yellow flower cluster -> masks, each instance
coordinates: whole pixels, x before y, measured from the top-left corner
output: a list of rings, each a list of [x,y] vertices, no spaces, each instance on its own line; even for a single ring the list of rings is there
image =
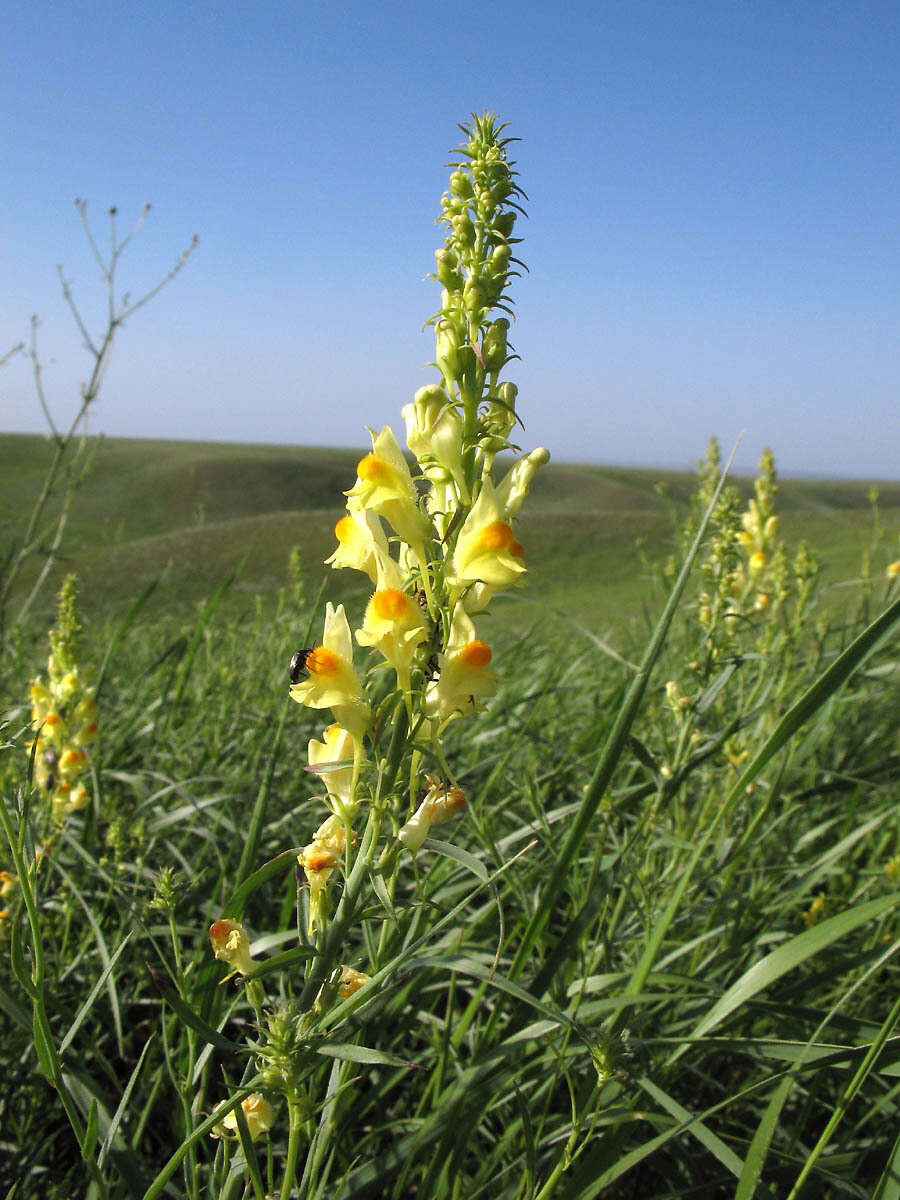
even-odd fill
[[[402,410],[407,439],[404,451],[389,425],[371,433],[371,449],[358,461],[355,481],[346,493],[346,512],[334,528],[338,544],[326,563],[365,574],[372,587],[361,626],[352,632],[344,607],[327,604],[321,644],[296,653],[291,665],[291,697],[307,707],[330,710],[333,720],[322,740],[309,742],[309,769],[321,778],[332,813],[298,857],[311,889],[311,929],[324,928],[326,882],[344,858],[347,832],[359,806],[359,780],[365,756],[378,712],[397,714],[390,700],[377,704],[384,667],[392,671],[392,693],[405,711],[417,751],[441,761],[437,743],[448,722],[476,711],[497,689],[491,648],[476,630],[475,620],[497,592],[521,583],[526,573],[525,551],[512,525],[538,470],[550,457],[542,447],[516,459],[498,481],[492,474],[497,453],[514,449],[507,439],[516,422],[516,386],[498,377],[513,354],[508,342],[509,319],[490,317],[493,307],[509,308],[506,290],[512,254],[517,190],[499,126],[487,115],[476,119],[442,202],[442,220],[448,231],[444,248],[437,252],[437,278],[443,286],[441,311],[434,319],[438,381],[422,387]],[[463,794],[430,776],[426,799],[400,832],[400,843],[417,850],[430,823],[453,814],[446,798]],[[363,674],[354,665],[355,646],[377,655]]]
[[[46,679],[36,678],[30,688],[32,728],[36,736],[26,749],[34,755],[34,780],[41,794],[49,800],[52,819],[61,824],[68,815],[85,807],[91,798],[83,779],[90,766],[88,749],[98,737],[97,704],[91,688],[80,673],[76,658],[77,619],[75,613],[75,580],[69,575],[61,589],[57,627],[50,633],[51,651],[48,659]]]

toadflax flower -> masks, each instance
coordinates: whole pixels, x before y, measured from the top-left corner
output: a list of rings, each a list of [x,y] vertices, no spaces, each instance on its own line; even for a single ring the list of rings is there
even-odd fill
[[[398,834],[399,839],[413,855],[419,850],[427,837],[432,825],[444,823],[462,810],[466,805],[465,794],[458,788],[450,787],[437,777],[428,775],[426,779],[428,787],[425,797],[412,817],[403,825]]]
[[[417,646],[429,636],[426,619],[418,602],[402,588],[403,581],[398,567],[390,558],[384,558],[380,565],[378,585],[367,606],[362,628],[356,631],[356,639],[359,645],[375,647],[396,671],[399,687],[408,696],[410,689],[410,665]]]
[[[362,684],[353,667],[351,635],[343,604],[335,609],[329,601],[326,608],[323,643],[312,650],[305,657],[306,680],[291,686],[290,695],[296,701],[312,708],[331,708],[338,723],[355,737],[359,739],[368,724],[370,716],[370,708],[364,697]]]
[[[371,431],[373,449],[357,464],[357,483],[347,494],[349,511],[370,511],[384,517],[400,537],[416,550],[420,557],[424,557],[424,546],[430,532],[427,519],[418,507],[418,496],[405,458],[389,426],[385,426],[378,435]]]
[[[425,385],[416,392],[413,402],[403,407],[402,414],[407,428],[407,445],[415,456],[426,477],[433,483],[442,484],[452,480],[460,499],[467,503],[468,495],[462,458],[462,419],[444,389],[438,385]]]
[[[255,1142],[270,1131],[274,1115],[271,1106],[261,1093],[253,1093],[242,1100],[241,1107],[251,1140]],[[239,1137],[239,1128],[236,1114],[234,1109],[212,1128],[211,1135],[216,1138]]]
[[[299,865],[303,868],[309,885],[310,899],[309,933],[324,929],[327,923],[326,903],[327,885],[333,870],[341,864],[346,846],[347,825],[340,817],[333,815],[325,820],[316,831],[311,842],[297,856]]]
[[[341,974],[338,986],[338,993],[341,999],[347,999],[360,989],[363,985],[371,980],[370,975],[345,965],[341,969]]]
[[[476,638],[473,623],[461,604],[456,605],[446,651],[438,656],[438,678],[428,686],[425,699],[426,714],[433,720],[443,723],[457,715],[478,710],[478,699],[492,696],[496,690],[496,678],[489,666],[492,656],[489,646]]]
[[[497,587],[508,586],[518,581],[526,569],[523,559],[524,552],[507,520],[490,480],[486,478],[478,497],[461,529],[447,569],[447,578],[451,585],[461,586],[469,583],[480,582]]]
[[[231,974],[225,977],[226,980],[235,974],[250,976],[255,972],[256,968],[249,951],[249,941],[246,933],[241,924],[225,917],[210,925],[209,936],[215,958],[225,962],[233,968]]]
[[[354,796],[359,744],[350,732],[335,723],[324,731],[324,742],[313,739],[308,742],[308,760],[310,768],[316,768],[336,813],[350,820],[355,810]],[[331,768],[329,764],[345,764]]]
[[[377,582],[379,558],[388,556],[388,545],[380,519],[375,512],[364,510],[351,510],[337,522],[334,532],[339,545],[325,563],[335,569],[352,568],[366,573],[373,582]]]

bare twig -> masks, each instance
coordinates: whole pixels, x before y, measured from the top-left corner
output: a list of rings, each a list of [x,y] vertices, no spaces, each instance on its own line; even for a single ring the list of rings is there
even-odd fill
[[[15,623],[21,622],[29,610],[59,554],[74,494],[87,469],[75,473],[74,468],[84,450],[84,426],[88,410],[100,391],[116,333],[126,320],[153,298],[180,272],[198,243],[196,235],[161,280],[133,303],[127,291],[117,306],[115,290],[116,269],[125,249],[145,223],[151,205],[145,204],[137,221],[122,241],[118,240],[115,205],[109,208],[109,251],[106,259],[101,252],[88,222],[86,201],[78,198],[75,203],[88,245],[100,269],[106,292],[108,318],[101,337],[92,336],[77,304],[61,266],[57,267],[63,296],[93,362],[88,380],[80,386],[80,405],[68,428],[61,433],[54,420],[43,386],[42,367],[37,348],[38,318],[32,317],[28,356],[31,361],[36,394],[55,444],[55,452],[24,532],[7,557],[7,567],[0,580],[0,638],[5,635],[11,590],[24,564],[30,558],[43,556],[44,562],[37,579],[17,615]],[[61,486],[59,507],[47,528],[42,528],[46,506]],[[0,365],[25,347],[20,343],[0,359]],[[69,454],[73,440],[80,435],[80,446]]]

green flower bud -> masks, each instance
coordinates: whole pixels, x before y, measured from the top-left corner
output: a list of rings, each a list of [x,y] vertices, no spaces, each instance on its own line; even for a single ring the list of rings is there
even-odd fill
[[[509,195],[513,188],[512,180],[508,176],[502,177],[492,186],[491,195],[494,203],[498,205],[504,201]]]
[[[505,318],[499,318],[490,325],[485,332],[482,342],[482,357],[487,370],[493,372],[501,370],[507,358],[507,337],[510,324],[509,320]]]
[[[484,289],[479,279],[470,277],[466,280],[463,290],[463,304],[467,312],[474,317],[485,307],[486,299]]]
[[[493,230],[506,240],[511,236],[515,223],[517,214],[512,209],[497,216],[493,223]]]
[[[500,385],[497,393],[500,400],[508,407],[514,411],[516,398],[518,394],[518,386],[508,380]]]
[[[451,174],[449,182],[452,192],[457,196],[469,199],[473,194],[473,189],[471,181],[467,175],[461,170],[456,170]]]
[[[505,243],[501,243],[494,248],[489,263],[489,267],[497,273],[503,273],[507,270],[511,254],[511,249],[509,245]]]
[[[460,338],[455,328],[447,320],[441,320],[436,327],[436,363],[439,369],[446,379],[454,379],[458,377],[460,363],[459,354]]]
[[[444,247],[435,251],[435,257],[437,264],[436,273],[441,284],[450,291],[459,291],[462,285],[462,279],[458,267],[458,261],[455,255]]]
[[[467,213],[457,215],[453,218],[452,223],[454,233],[460,244],[464,247],[468,248],[474,245],[476,236],[475,228]]]

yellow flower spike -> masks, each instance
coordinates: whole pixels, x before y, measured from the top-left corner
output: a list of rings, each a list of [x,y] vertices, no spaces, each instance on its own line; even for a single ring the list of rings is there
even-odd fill
[[[425,776],[429,786],[425,797],[414,814],[399,831],[398,837],[405,847],[415,856],[427,837],[432,825],[441,824],[449,820],[463,809],[466,803],[465,795],[460,789],[448,786],[439,778],[432,776]]]
[[[346,494],[350,511],[370,511],[384,517],[400,537],[419,552],[420,557],[424,557],[424,545],[429,535],[429,523],[418,507],[418,496],[405,458],[389,426],[385,426],[378,435],[371,431],[373,451],[364,457],[357,466],[357,483]]]
[[[374,583],[377,579],[379,557],[388,555],[388,545],[380,518],[372,511],[352,510],[337,522],[334,532],[339,545],[325,563],[335,569],[350,568],[365,572]]]
[[[476,638],[472,621],[461,605],[457,605],[453,618],[447,650],[438,656],[439,677],[428,686],[425,701],[426,714],[433,720],[443,723],[456,716],[479,710],[478,700],[493,695],[496,690],[496,678],[490,667],[492,653],[488,645]]]
[[[270,1131],[274,1116],[272,1107],[261,1093],[252,1093],[242,1101],[241,1106],[251,1141],[255,1142]],[[212,1128],[211,1135],[215,1138],[239,1137],[239,1128],[236,1114],[234,1109]]]
[[[338,723],[356,737],[360,737],[370,721],[370,707],[363,697],[363,686],[353,667],[351,635],[343,605],[336,608],[327,602],[323,643],[312,650],[306,657],[305,667],[309,678],[290,687],[290,695],[297,702],[313,708],[331,708]]]
[[[58,767],[60,774],[67,780],[72,780],[84,771],[87,765],[87,753],[81,749],[68,749],[60,756]]]
[[[469,583],[480,582],[497,587],[508,586],[518,581],[526,569],[523,561],[524,551],[506,520],[490,480],[485,479],[477,500],[470,511],[460,531],[454,551],[447,568],[447,579],[450,584],[458,587]]]
[[[4,897],[10,894],[18,884],[18,876],[3,869],[0,873],[0,897]]]
[[[210,925],[209,936],[215,958],[225,962],[233,968],[230,977],[234,974],[249,976],[255,972],[256,966],[250,955],[248,935],[239,923],[224,917]]]

